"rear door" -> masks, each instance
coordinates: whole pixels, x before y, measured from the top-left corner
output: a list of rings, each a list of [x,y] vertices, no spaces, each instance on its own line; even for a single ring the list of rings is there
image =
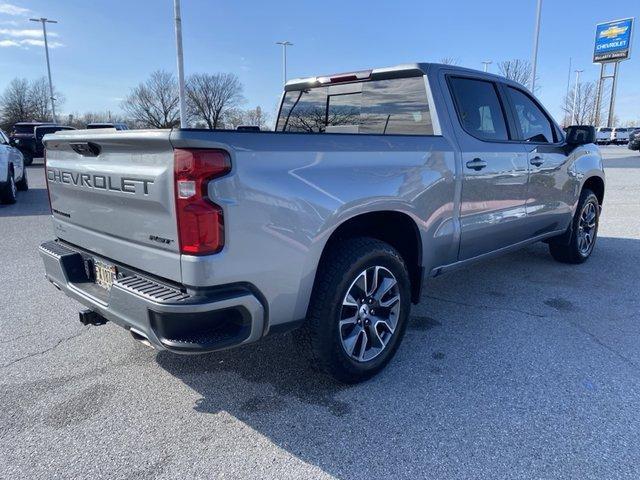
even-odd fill
[[[525,148],[530,171],[526,205],[527,219],[526,230],[529,238],[550,232],[565,229],[571,220],[571,209],[575,194],[572,180],[569,176],[568,165],[569,159],[564,147],[564,139],[559,129],[535,98],[523,89],[505,85],[504,90],[507,102],[512,110],[515,127],[516,140]]]
[[[446,78],[455,108],[453,125],[456,132],[461,150],[463,175],[460,216],[461,232],[459,259],[463,261],[519,242],[527,238],[522,229],[526,220],[525,208],[528,176],[528,164],[523,145],[511,143],[514,134],[510,130],[505,107],[499,94],[499,86],[493,80],[455,74]]]

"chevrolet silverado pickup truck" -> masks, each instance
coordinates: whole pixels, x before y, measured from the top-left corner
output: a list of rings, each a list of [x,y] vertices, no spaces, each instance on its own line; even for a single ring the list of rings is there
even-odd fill
[[[394,355],[405,333],[411,304],[420,301],[424,279],[537,241],[547,241],[552,256],[560,262],[583,263],[593,253],[605,186],[603,169],[593,127],[572,126],[564,133],[535,97],[521,85],[496,75],[445,65],[423,63],[288,81],[283,94],[274,132],[219,131],[192,129],[115,131],[105,130],[59,132],[45,138],[47,178],[55,238],[40,247],[48,280],[86,307],[79,316],[86,324],[113,321],[144,344],[178,353],[208,352],[251,343],[265,336],[300,326],[306,330],[317,366],[345,383],[363,381],[381,370]]]

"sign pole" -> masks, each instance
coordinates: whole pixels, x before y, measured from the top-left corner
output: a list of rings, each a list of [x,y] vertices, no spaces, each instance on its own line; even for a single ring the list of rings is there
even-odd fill
[[[608,116],[607,127],[612,128],[615,126],[613,124],[614,120],[614,112],[616,91],[618,74],[619,62],[615,62],[614,67],[613,79],[611,95]]]
[[[594,120],[594,126],[598,127],[600,122],[601,104],[602,90],[602,86],[604,78],[604,63],[600,63],[600,74],[598,82],[596,97],[595,105]]]

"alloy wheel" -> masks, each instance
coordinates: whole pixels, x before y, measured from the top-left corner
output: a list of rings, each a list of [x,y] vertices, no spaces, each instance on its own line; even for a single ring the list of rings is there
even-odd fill
[[[581,255],[586,256],[589,254],[595,241],[597,222],[597,207],[595,203],[590,201],[583,208],[579,218],[577,237],[578,245],[578,249]]]
[[[338,328],[343,348],[350,358],[359,362],[368,362],[382,353],[389,343],[395,332],[400,314],[401,299],[399,286],[396,278],[387,268],[380,266],[372,266],[359,273],[348,289],[343,301]]]

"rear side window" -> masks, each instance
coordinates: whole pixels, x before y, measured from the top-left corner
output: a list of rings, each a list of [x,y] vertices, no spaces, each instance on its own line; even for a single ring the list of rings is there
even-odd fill
[[[15,125],[13,129],[14,132],[18,134],[33,134],[35,126],[33,125]]]
[[[300,91],[288,91],[285,96],[278,121],[277,130],[289,132],[325,133],[398,134],[433,135],[433,130],[424,81],[422,77],[382,80],[312,88]]]
[[[515,113],[520,132],[520,139],[529,142],[539,142],[554,143],[554,129],[550,121],[544,112],[540,108],[528,95],[521,91],[511,87],[507,87]]]
[[[455,101],[460,122],[465,130],[472,135],[482,140],[497,141],[508,140],[508,133],[502,107],[495,86],[492,82],[467,78],[451,77],[450,83],[453,96]]]

